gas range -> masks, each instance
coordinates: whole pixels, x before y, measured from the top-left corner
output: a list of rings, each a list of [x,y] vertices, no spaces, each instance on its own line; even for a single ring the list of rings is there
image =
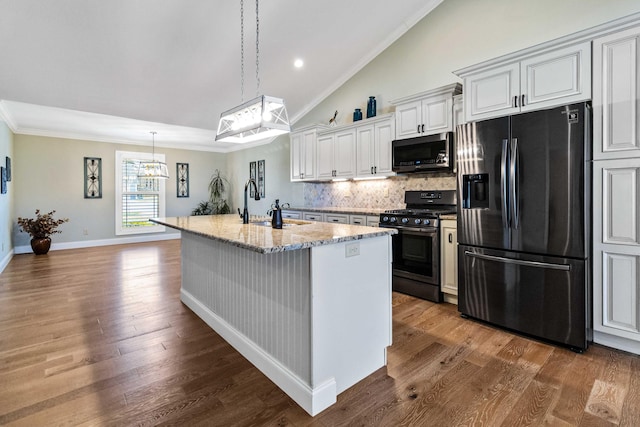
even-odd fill
[[[405,227],[428,228],[437,228],[439,225],[439,219],[441,215],[456,213],[456,194],[455,190],[441,190],[439,191],[405,191],[405,197],[406,209],[388,210],[380,215],[380,226],[385,227]]]

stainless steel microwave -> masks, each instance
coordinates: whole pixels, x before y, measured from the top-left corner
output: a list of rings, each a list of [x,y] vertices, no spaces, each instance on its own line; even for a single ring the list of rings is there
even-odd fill
[[[444,133],[392,141],[392,157],[393,161],[392,168],[394,172],[401,173],[434,172],[453,172],[455,157],[453,150],[453,132]]]

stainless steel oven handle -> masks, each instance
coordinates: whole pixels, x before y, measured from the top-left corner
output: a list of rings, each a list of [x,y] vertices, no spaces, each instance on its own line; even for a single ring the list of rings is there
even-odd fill
[[[519,226],[518,197],[518,142],[517,138],[513,138],[511,142],[510,153],[510,162],[509,166],[510,172],[510,188],[511,218],[512,227],[516,230]]]
[[[570,270],[570,265],[549,263],[532,261],[527,261],[496,256],[481,254],[474,253],[469,251],[464,251],[465,256],[466,256],[509,264],[514,264],[532,267],[544,268],[568,271]]]

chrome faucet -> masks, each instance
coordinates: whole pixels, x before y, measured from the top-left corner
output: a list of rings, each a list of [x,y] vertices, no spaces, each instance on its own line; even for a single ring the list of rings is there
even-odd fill
[[[245,185],[244,190],[244,209],[242,213],[240,213],[240,209],[238,207],[238,212],[240,216],[243,220],[243,224],[249,224],[249,215],[247,206],[248,204],[248,191],[249,185],[253,185],[255,191],[255,195],[254,199],[259,202],[260,197],[257,185],[254,179],[249,179]]]

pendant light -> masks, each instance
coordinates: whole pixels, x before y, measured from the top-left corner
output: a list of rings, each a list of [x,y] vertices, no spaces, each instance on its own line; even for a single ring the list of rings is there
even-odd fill
[[[151,161],[143,161],[139,163],[138,171],[137,176],[140,178],[158,178],[165,179],[169,178],[168,169],[166,163],[155,160],[155,135],[157,132],[151,130],[152,138],[152,157]]]
[[[290,132],[290,126],[285,105],[283,99],[259,94],[260,87],[259,68],[259,11],[258,0],[256,0],[256,74],[257,86],[256,93],[257,97],[244,103],[244,0],[241,0],[241,97],[242,104],[223,113],[222,112],[215,141],[238,143],[245,143],[259,140]]]

